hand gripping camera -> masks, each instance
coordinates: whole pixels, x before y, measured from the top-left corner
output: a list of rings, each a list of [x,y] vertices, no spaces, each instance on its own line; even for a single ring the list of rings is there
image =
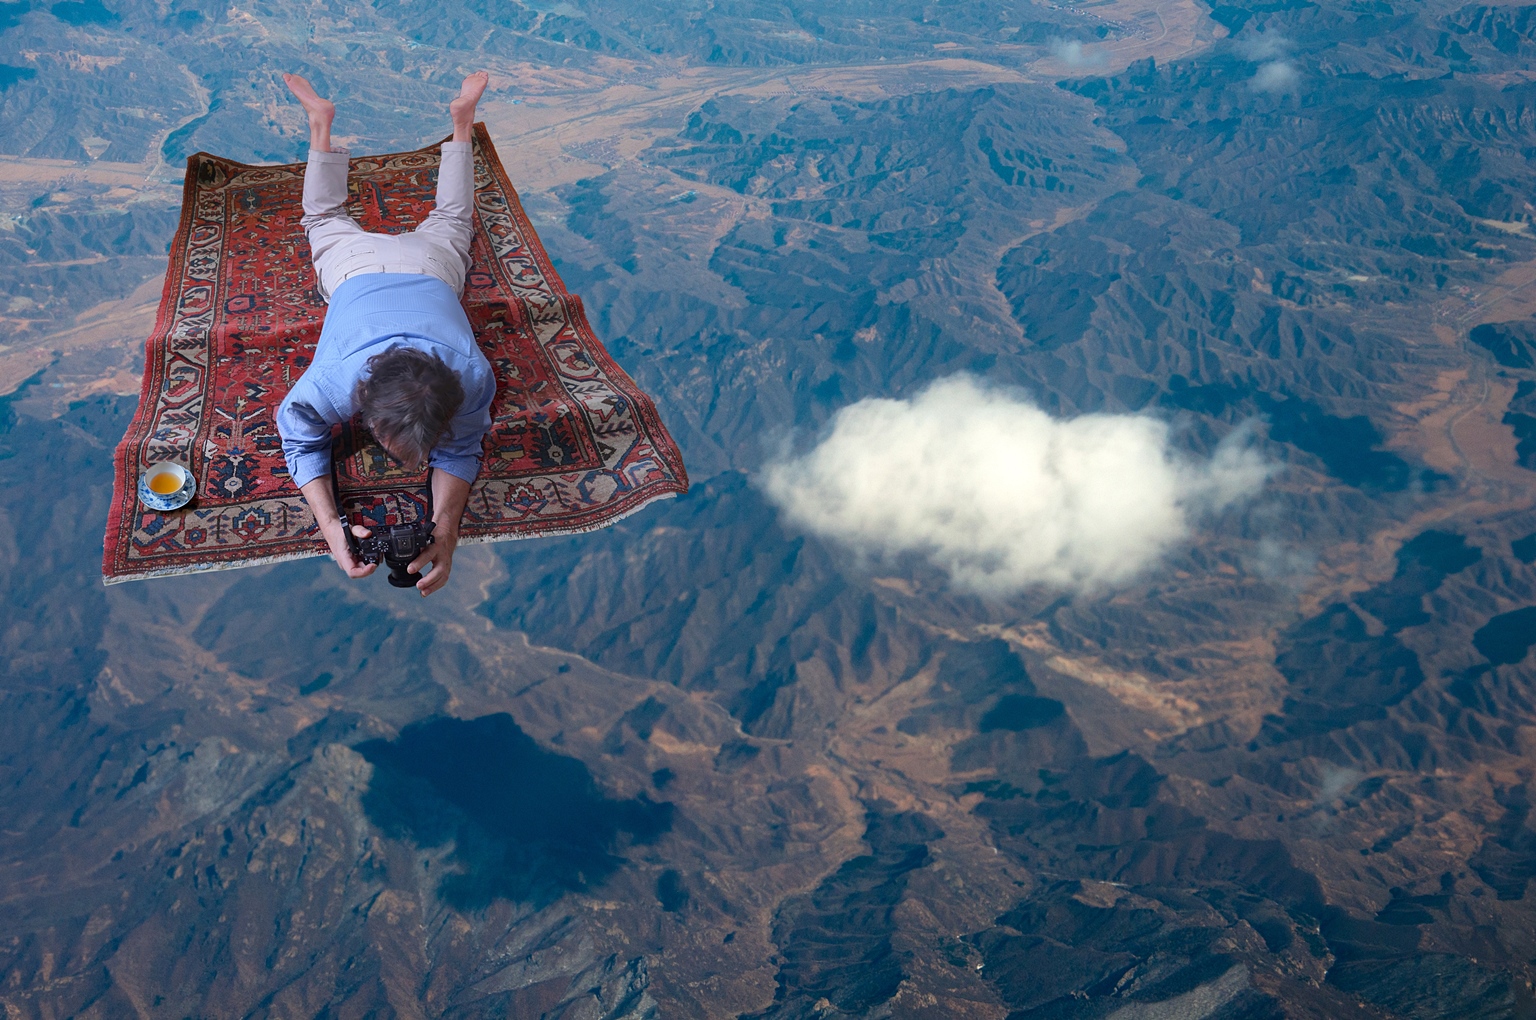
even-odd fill
[[[351,519],[343,508],[334,462],[332,468],[333,494],[350,552],[362,563],[371,564],[385,563],[389,567],[388,582],[396,588],[413,588],[422,576],[408,571],[409,564],[432,544],[434,525],[432,518],[433,508],[430,469],[426,491],[426,512],[423,518],[408,524],[392,525],[373,529],[369,536],[360,538],[353,534]]]
[[[396,525],[375,529],[368,537],[358,538],[351,533],[350,526],[346,529],[354,555],[363,563],[376,564],[382,561],[389,567],[388,581],[393,586],[400,588],[412,588],[420,580],[421,574],[408,573],[408,566],[417,556],[431,545],[434,523],[430,520],[420,520],[404,525]]]

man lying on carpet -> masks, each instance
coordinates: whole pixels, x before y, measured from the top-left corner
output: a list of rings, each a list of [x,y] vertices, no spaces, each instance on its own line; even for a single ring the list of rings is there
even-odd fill
[[[426,597],[446,583],[470,486],[478,472],[483,437],[491,424],[490,408],[496,385],[492,367],[480,351],[459,299],[469,265],[473,223],[474,170],[471,137],[477,103],[489,81],[481,71],[464,79],[460,95],[449,104],[454,140],[443,143],[434,211],[412,232],[396,235],[366,233],[345,211],[349,156],[330,144],[334,107],[297,74],[283,79],[309,115],[310,147],[304,182],[302,224],[310,241],[320,294],[330,303],[313,362],[280,405],[276,419],[289,472],[307,501],[336,561],[350,578],[366,577],[376,569],[353,558],[331,488],[331,427],[359,416],[388,455],[411,471],[430,465],[435,524],[432,544],[408,568],[415,574],[432,567],[415,586]],[[354,524],[354,535],[366,538],[369,530]]]

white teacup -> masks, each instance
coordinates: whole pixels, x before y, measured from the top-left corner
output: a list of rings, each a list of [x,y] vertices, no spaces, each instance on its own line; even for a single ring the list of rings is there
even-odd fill
[[[156,510],[169,510],[184,505],[191,499],[190,472],[183,465],[171,462],[164,462],[151,466],[140,475],[139,496],[144,505]]]

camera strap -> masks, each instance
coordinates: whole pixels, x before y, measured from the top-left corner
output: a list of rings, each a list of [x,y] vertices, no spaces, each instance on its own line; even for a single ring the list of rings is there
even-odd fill
[[[353,534],[350,516],[344,507],[341,496],[337,466],[333,455],[330,462],[331,472],[331,483],[335,507],[342,524],[344,536],[349,551],[355,560],[360,552],[360,548],[357,537]]]

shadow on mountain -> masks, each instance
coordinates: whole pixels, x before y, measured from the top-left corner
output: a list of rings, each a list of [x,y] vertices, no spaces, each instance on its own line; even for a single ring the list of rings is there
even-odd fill
[[[1471,342],[1487,350],[1499,365],[1511,368],[1526,369],[1536,367],[1536,357],[1532,357],[1536,349],[1536,322],[1519,321],[1511,322],[1482,324],[1473,328],[1468,336]]]
[[[1399,631],[1431,622],[1423,597],[1436,591],[1446,578],[1480,562],[1482,550],[1466,544],[1464,536],[1430,529],[1404,544],[1397,553],[1398,566],[1393,578],[1356,596],[1353,604],[1331,604],[1320,614],[1290,627],[1280,638],[1276,666],[1290,683],[1282,715],[1267,718],[1264,733],[1276,742],[1321,734],[1367,720],[1384,718],[1388,707],[1395,705],[1424,682],[1425,676],[1418,655],[1396,637]],[[1493,642],[1500,654],[1513,654],[1505,647],[1514,644],[1499,633]],[[1362,612],[1381,625],[1379,630]]]
[[[1425,680],[1417,654],[1390,634],[1373,636],[1359,613],[1343,603],[1330,606],[1322,614],[1291,629],[1285,635],[1275,665],[1290,683],[1290,693],[1284,702],[1282,715],[1267,717],[1264,731],[1276,742],[1329,732],[1365,720],[1384,719],[1387,707],[1397,704]]]
[[[1404,1016],[1444,1018],[1513,1016],[1514,993],[1507,977],[1463,957],[1421,951],[1422,927],[1444,911],[1453,877],[1442,878],[1440,894],[1412,895],[1394,889],[1392,902],[1372,920],[1328,902],[1322,884],[1277,840],[1240,838],[1208,828],[1204,818],[1162,798],[1162,776],[1134,754],[1101,759],[1082,758],[1057,770],[1013,771],[978,805],[977,814],[989,821],[1000,847],[1057,876],[1034,889],[987,929],[964,939],[981,954],[985,976],[1018,1020],[1100,1020],[1107,1015],[1270,1018],[1281,1014],[1270,988],[1248,981],[1246,973],[1326,971],[1326,982],[1297,983],[1287,993],[1313,1005],[1310,1015],[1341,1016],[1339,1005],[1364,999]],[[1507,872],[1512,897],[1526,815],[1522,791],[1506,795],[1509,810],[1501,828],[1516,850],[1488,854],[1490,865]],[[1197,908],[1206,919],[1197,926],[1174,918]]]
[[[1498,792],[1496,798],[1506,809],[1494,836],[1486,841],[1469,861],[1471,867],[1485,883],[1494,889],[1499,900],[1510,901],[1525,899],[1528,882],[1536,876],[1536,831],[1529,826],[1531,807],[1527,790],[1521,786]]]
[[[1070,1016],[1105,1016],[1104,1002],[1125,1001],[1121,1009],[1162,1010],[1157,1015],[1210,1015],[1178,1012],[1179,999],[1204,988],[1204,1006],[1238,1006],[1224,1015],[1251,1016],[1241,1008],[1261,1006],[1260,997],[1247,989],[1238,960],[1221,950],[1225,932],[1221,927],[1193,928],[1167,925],[1153,904],[1091,904],[1083,899],[1083,882],[1052,883],[1039,895],[999,917],[997,927],[970,938],[986,960],[986,972],[1009,1006],[1025,1015]],[[1150,957],[1160,962],[1156,967],[1137,966]]]
[[[1519,466],[1536,471],[1536,382],[1524,380],[1519,383],[1501,423],[1510,426],[1516,441],[1516,462]]]
[[[1329,974],[1329,983],[1400,1015],[1450,1020],[1495,1020],[1515,1015],[1515,999],[1506,980],[1485,971],[1469,967],[1458,957],[1437,953],[1416,953],[1409,959],[1383,960],[1370,959],[1342,964]]]
[[[1464,536],[1430,529],[1403,545],[1397,553],[1397,568],[1393,579],[1356,597],[1356,604],[1374,616],[1391,632],[1428,623],[1432,617],[1423,607],[1423,596],[1436,590],[1445,578],[1477,563],[1483,554],[1479,548],[1467,546]]]
[[[1269,437],[1318,458],[1330,475],[1353,487],[1374,494],[1420,488],[1431,491],[1444,487],[1449,478],[1426,468],[1418,469],[1394,452],[1382,448],[1385,439],[1378,427],[1366,416],[1342,417],[1328,413],[1320,404],[1291,396],[1274,397],[1240,381],[1193,384],[1184,376],[1178,373],[1169,378],[1168,389],[1158,400],[1163,405],[1212,416],[1251,406],[1269,418]]]
[[[829,1006],[844,1015],[863,1015],[893,998],[906,976],[907,956],[892,943],[898,929],[895,915],[912,875],[930,863],[929,844],[944,834],[923,814],[905,813],[886,816],[871,811],[865,838],[871,852],[848,860],[804,900],[783,910],[775,927],[775,939],[780,947],[780,964],[774,1005],[751,1016],[760,1019],[826,1015]]]
[[[927,734],[938,728],[957,728],[987,732],[997,729],[1016,730],[1030,728],[1025,717],[1033,714],[1049,716],[1050,708],[1036,705],[1035,689],[1022,662],[1005,640],[993,639],[973,642],[954,642],[943,644],[944,655],[936,672],[929,701],[898,722],[898,732],[911,735]],[[982,708],[1000,695],[1002,699],[986,708]]]
[[[480,909],[499,898],[543,906],[565,893],[597,886],[624,862],[614,851],[624,843],[648,843],[671,828],[672,804],[640,797],[622,801],[603,796],[583,762],[542,749],[506,713],[469,720],[434,718],[406,727],[394,741],[370,740],[355,747],[374,767],[374,776],[362,803],[369,820],[387,835],[425,848],[454,843],[452,860],[457,870],[443,877],[438,894],[456,909]]]
[[[1536,607],[1526,607],[1495,616],[1474,633],[1473,642],[1476,650],[1491,662],[1498,665],[1519,663],[1524,659],[1532,644],[1536,642]]]
[[[1416,474],[1410,464],[1395,453],[1381,448],[1383,437],[1379,429],[1365,416],[1343,417],[1330,415],[1317,405],[1294,398],[1276,400],[1261,393],[1257,402],[1270,418],[1270,438],[1296,447],[1319,458],[1331,475],[1348,485],[1373,493],[1402,491],[1416,484],[1433,490],[1445,479],[1426,469]]]
[[[989,733],[1000,730],[1016,732],[1043,727],[1064,715],[1064,706],[1060,701],[1040,697],[1010,694],[1003,697],[980,719],[979,728],[980,733]]]

